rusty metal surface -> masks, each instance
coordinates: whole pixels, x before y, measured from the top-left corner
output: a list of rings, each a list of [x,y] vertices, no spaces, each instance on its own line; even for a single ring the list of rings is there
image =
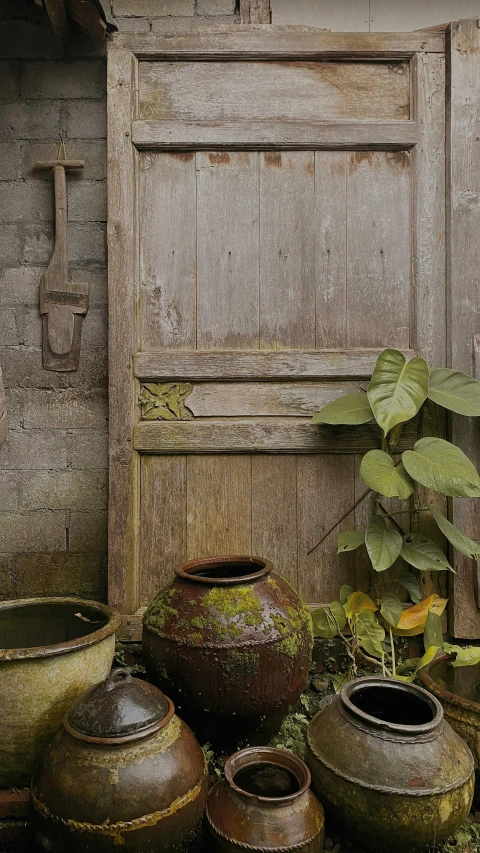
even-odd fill
[[[472,756],[467,746],[444,720],[441,705],[422,688],[379,678],[366,678],[345,684],[336,700],[317,714],[310,724],[307,737],[307,761],[312,773],[312,786],[327,810],[358,843],[373,850],[395,853],[414,853],[447,839],[462,823],[469,811],[473,797],[474,771]],[[366,712],[360,700],[363,690],[363,698],[373,691],[375,714]],[[407,719],[410,713],[410,723],[402,721],[402,708]]]
[[[144,619],[143,645],[146,665],[150,678],[169,694],[184,714],[196,715],[205,711],[221,725],[222,717],[235,714],[235,723],[240,725],[240,718],[272,717],[285,711],[298,700],[307,680],[313,642],[310,615],[292,587],[272,571],[268,561],[246,556],[193,561],[180,566],[173,581],[160,591],[147,610]],[[221,564],[225,564],[224,570],[229,576],[222,576]],[[257,570],[252,572],[252,561]]]
[[[208,849],[215,853],[227,853],[240,850],[265,851],[301,851],[305,853],[322,853],[324,837],[324,819],[323,808],[309,787],[310,783],[310,774],[307,767],[297,756],[283,750],[262,747],[242,750],[229,758],[225,766],[225,779],[217,783],[211,791],[207,800],[206,817]],[[272,790],[268,791],[268,796],[259,795],[241,787],[238,774],[261,767],[266,767],[290,773],[297,783],[296,790],[285,795],[272,796]]]

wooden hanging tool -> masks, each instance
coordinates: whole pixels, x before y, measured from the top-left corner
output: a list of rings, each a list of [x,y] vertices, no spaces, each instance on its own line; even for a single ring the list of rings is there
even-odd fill
[[[42,363],[44,369],[64,372],[78,369],[81,339],[82,318],[88,311],[89,285],[69,282],[68,277],[67,244],[67,210],[66,171],[84,168],[84,160],[77,160],[57,159],[57,160],[37,162],[34,169],[53,169],[55,196],[55,245],[51,260],[42,278],[40,286],[40,312],[42,316],[42,344],[43,350]],[[63,141],[58,154],[66,152]]]

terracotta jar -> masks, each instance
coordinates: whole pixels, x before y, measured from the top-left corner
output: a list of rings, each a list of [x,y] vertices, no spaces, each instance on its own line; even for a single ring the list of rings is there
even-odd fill
[[[235,714],[235,733],[247,730],[249,721],[254,721],[250,729],[259,731],[258,717],[264,716],[269,721],[284,713],[298,700],[307,681],[313,641],[310,615],[292,587],[274,572],[271,562],[257,557],[229,556],[188,561],[175,568],[175,579],[159,592],[146,611],[143,626],[143,644],[145,663],[150,678],[173,696],[183,714],[195,715],[195,731],[215,740],[219,731],[234,730],[225,717]]]
[[[246,850],[276,852],[301,851],[301,853],[322,853],[324,837],[324,817],[323,808],[309,787],[311,779],[308,767],[295,755],[283,750],[263,747],[245,749],[236,753],[227,760],[225,767],[225,778],[214,786],[208,797],[206,811],[206,830],[208,837],[208,850],[214,853],[235,853]]]
[[[467,816],[472,802],[474,781],[473,759],[469,748],[444,720],[442,708],[438,701],[426,691],[414,685],[381,678],[362,678],[344,685],[336,698],[315,716],[309,727],[307,738],[307,761],[312,773],[312,787],[340,828],[362,847],[387,853],[414,853],[439,844],[455,832]]]
[[[115,669],[105,681],[88,691],[73,705],[60,730],[47,750],[32,785],[32,798],[36,816],[36,838],[44,848],[55,853],[97,853],[120,848],[124,853],[178,853],[196,850],[200,842],[202,818],[208,789],[205,757],[192,732],[175,714],[173,703],[154,686],[133,677],[124,669]]]

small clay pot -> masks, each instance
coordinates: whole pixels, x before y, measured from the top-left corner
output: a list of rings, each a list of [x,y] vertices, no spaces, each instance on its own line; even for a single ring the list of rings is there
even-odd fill
[[[325,706],[310,723],[307,736],[307,761],[312,773],[312,787],[324,804],[326,810],[342,831],[361,846],[384,853],[418,853],[446,841],[459,827],[468,815],[473,797],[474,771],[472,754],[467,746],[445,721],[440,703],[426,691],[414,685],[389,679],[369,677],[356,680],[344,685],[332,703]]]
[[[205,757],[191,730],[176,716],[173,703],[154,686],[133,677],[124,669],[115,669],[106,680],[89,691],[73,705],[60,730],[45,754],[32,786],[32,797],[36,819],[36,837],[42,847],[54,853],[95,853],[115,849],[128,853],[192,853],[201,842],[201,826],[208,788]]]
[[[298,851],[302,853],[322,853],[324,837],[324,817],[323,808],[309,787],[311,779],[308,767],[295,755],[283,750],[264,747],[244,749],[231,756],[225,764],[225,778],[215,785],[209,795],[205,814],[208,850],[214,853],[238,853],[246,849],[263,853]]]
[[[159,592],[146,611],[143,626],[143,647],[146,668],[150,679],[173,696],[176,704],[201,736],[217,743],[222,740],[223,748],[237,748],[244,734],[248,744],[272,722],[272,730],[280,723],[284,714],[299,698],[307,681],[313,641],[310,615],[294,589],[273,571],[273,566],[268,560],[245,556],[227,556],[188,561],[176,568],[174,580]],[[227,745],[225,738],[228,732],[235,736]]]

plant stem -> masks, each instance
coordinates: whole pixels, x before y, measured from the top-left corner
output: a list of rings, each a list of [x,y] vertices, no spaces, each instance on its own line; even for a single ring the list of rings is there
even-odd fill
[[[394,678],[396,674],[395,649],[394,646],[392,630],[391,626],[389,626],[390,640],[391,649],[392,661],[392,672]]]
[[[332,526],[311,549],[307,551],[307,556],[311,554],[346,517],[369,495],[372,490],[368,488],[363,494]]]

